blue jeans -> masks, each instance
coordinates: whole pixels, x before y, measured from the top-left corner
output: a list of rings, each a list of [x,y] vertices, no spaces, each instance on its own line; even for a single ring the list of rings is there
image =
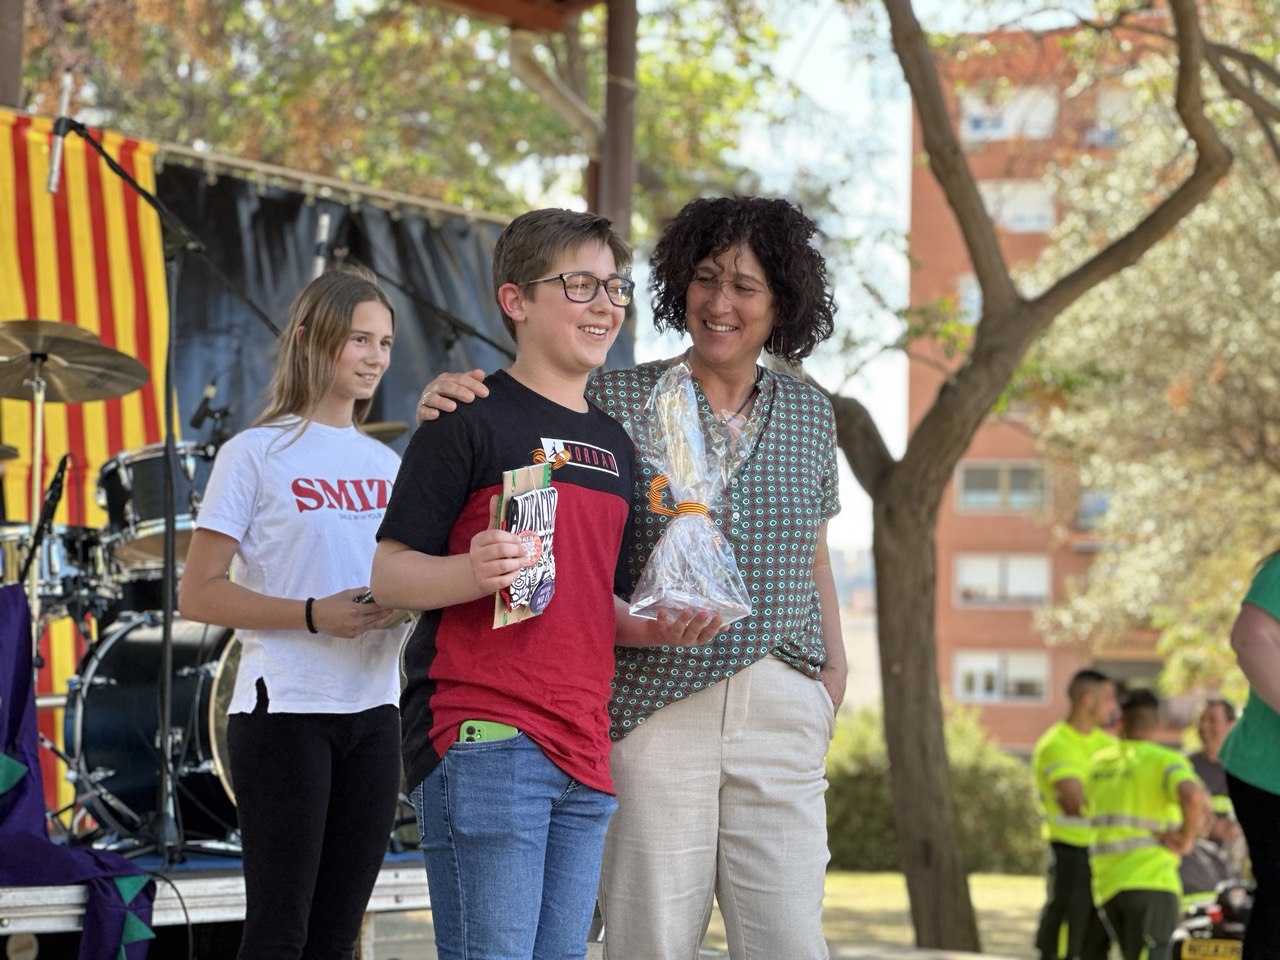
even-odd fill
[[[428,877],[438,957],[442,960],[582,960],[597,890],[605,832],[618,803],[613,796],[578,783],[555,766],[532,740],[521,734],[508,740],[453,744],[440,763],[412,793]]]

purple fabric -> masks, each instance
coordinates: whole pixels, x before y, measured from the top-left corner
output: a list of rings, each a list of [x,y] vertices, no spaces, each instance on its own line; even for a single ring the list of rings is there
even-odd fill
[[[46,833],[42,783],[38,756],[36,711],[33,693],[29,609],[21,586],[0,587],[0,753],[28,768],[20,780],[0,796],[0,886],[37,886],[85,883],[88,893],[79,958],[85,960],[143,960],[146,955],[155,882],[120,879],[146,875],[122,855],[86,848],[73,848],[51,842]]]

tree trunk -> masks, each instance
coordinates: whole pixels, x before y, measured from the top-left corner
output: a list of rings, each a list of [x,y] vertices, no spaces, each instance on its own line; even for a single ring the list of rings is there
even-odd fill
[[[636,81],[638,14],[635,0],[610,0],[607,6],[607,36],[605,129],[601,149],[599,196],[599,212],[612,221],[614,231],[629,243],[632,235],[632,217],[635,176]]]
[[[935,522],[941,492],[909,503],[895,492],[903,488],[890,480],[875,500],[873,541],[884,712],[884,731],[891,771],[893,810],[902,868],[906,877],[917,946],[979,952],[980,943],[960,845],[945,745],[934,636],[936,583]]]
[[[23,98],[24,8],[23,0],[0,0],[0,105],[21,109],[24,107]]]

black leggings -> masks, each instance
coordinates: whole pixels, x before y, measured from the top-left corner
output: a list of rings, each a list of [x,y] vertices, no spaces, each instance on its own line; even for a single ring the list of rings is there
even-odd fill
[[[355,714],[323,714],[267,713],[265,690],[260,684],[258,705],[252,714],[231,714],[228,730],[231,769],[244,851],[246,918],[239,960],[349,960],[353,956],[362,918],[385,855],[394,817],[400,778],[398,709],[388,704]]]
[[[1230,798],[1246,839],[1257,886],[1253,910],[1247,927],[1242,960],[1274,960],[1280,956],[1280,796],[1253,786],[1227,773]]]

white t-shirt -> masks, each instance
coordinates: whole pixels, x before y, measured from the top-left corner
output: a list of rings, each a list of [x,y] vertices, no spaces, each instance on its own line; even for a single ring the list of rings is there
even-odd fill
[[[295,418],[280,424],[248,429],[227,442],[218,453],[198,515],[197,527],[228,535],[239,543],[232,565],[232,577],[239,584],[267,596],[306,600],[368,585],[377,533],[400,462],[395,452],[351,427],[337,428],[313,422],[299,436]],[[371,631],[351,640],[309,633],[300,621],[297,631],[236,630],[243,647],[230,713],[252,712],[257,702],[256,681],[261,678],[267,687],[270,713],[352,713],[399,701],[399,650],[409,627]]]

